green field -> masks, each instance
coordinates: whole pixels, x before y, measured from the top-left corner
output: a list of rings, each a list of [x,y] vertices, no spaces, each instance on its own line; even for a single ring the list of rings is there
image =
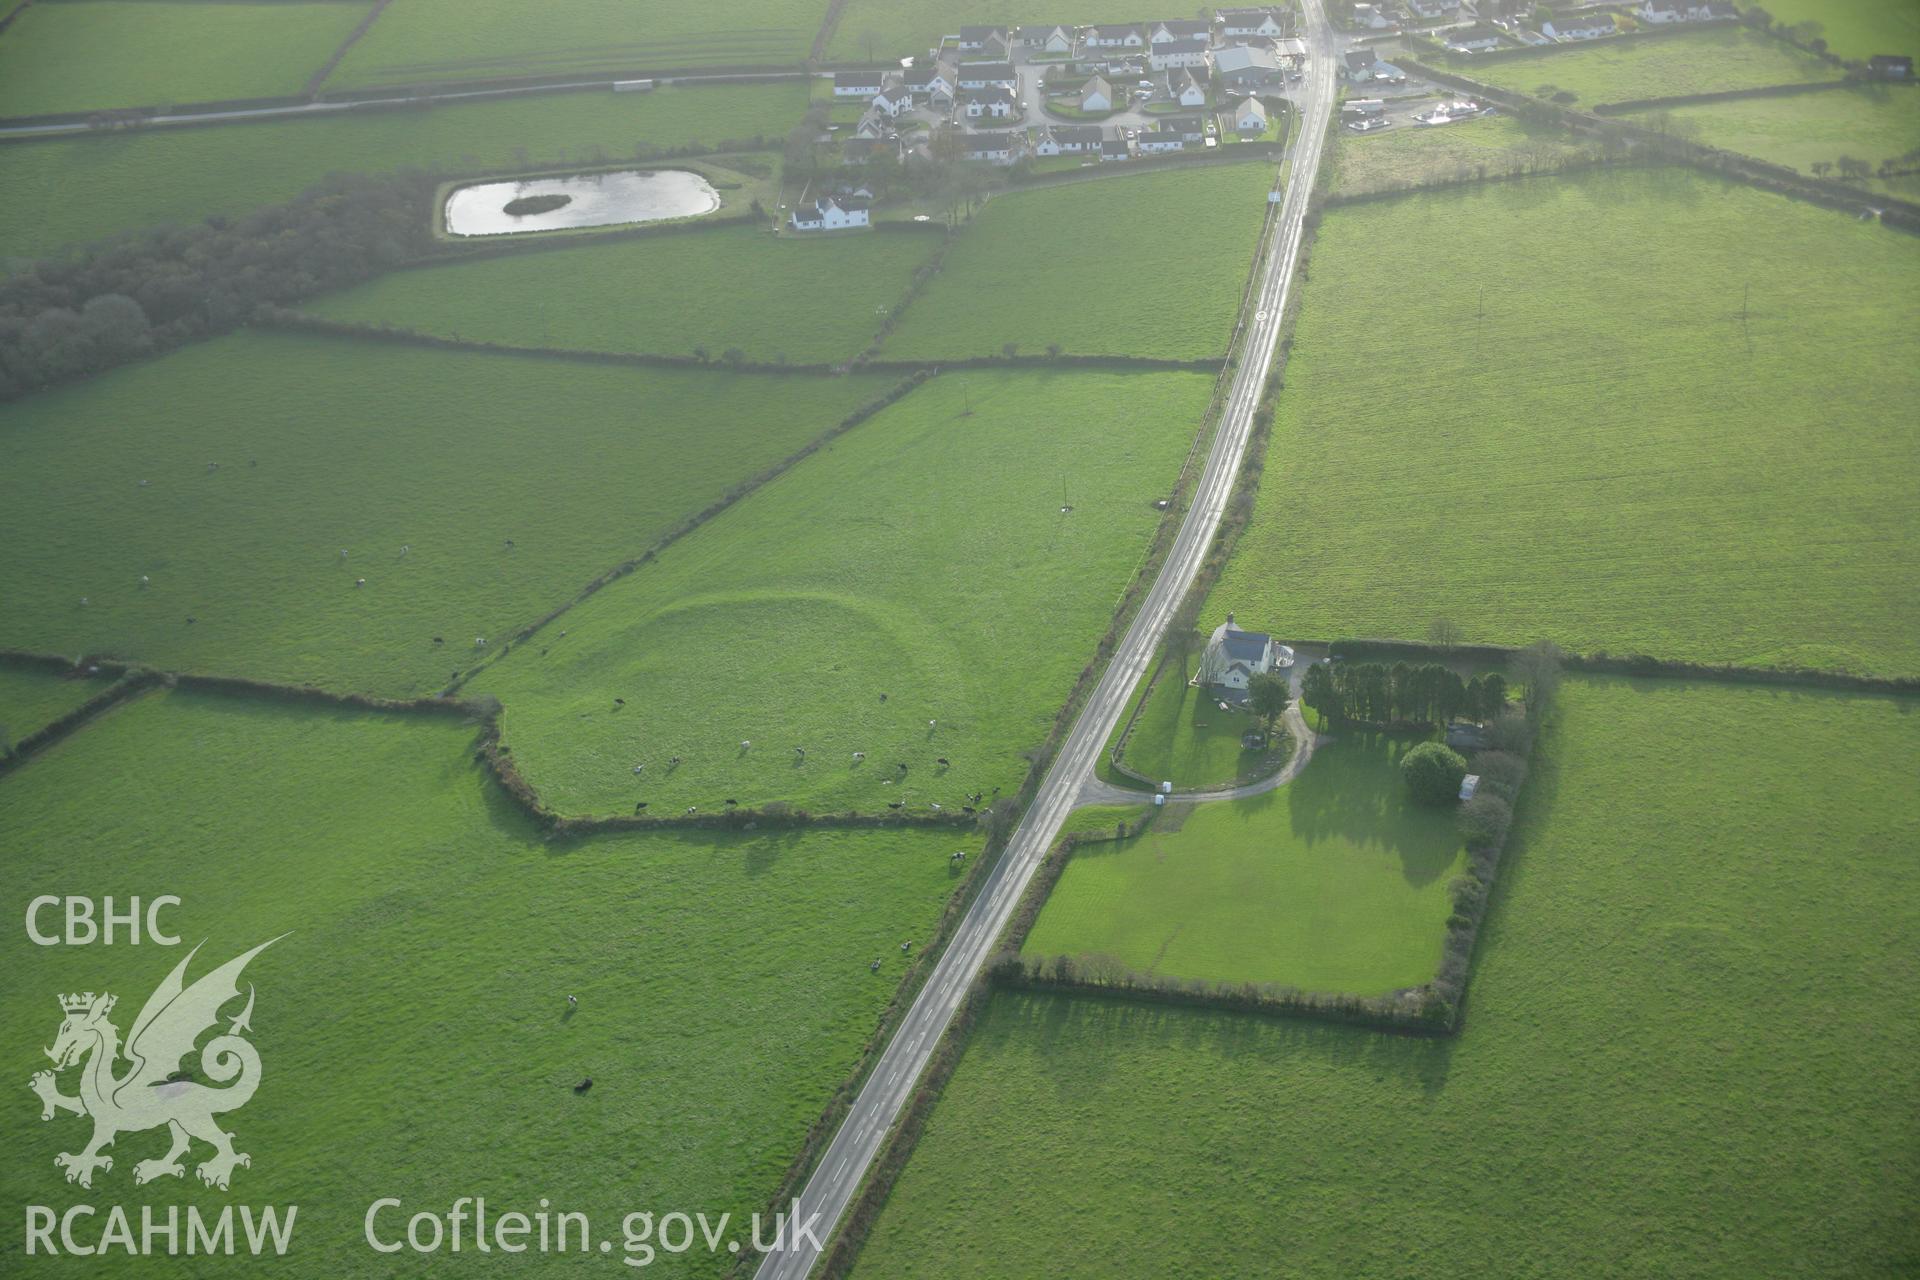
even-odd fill
[[[203,344],[10,406],[0,431],[9,465],[0,469],[0,508],[35,533],[0,561],[0,645],[61,653],[106,652],[169,668],[247,675],[400,695],[433,692],[475,657],[475,636],[493,638],[546,612],[747,477],[784,457],[892,384],[888,377],[800,378],[625,368],[414,349],[381,343],[254,332]]]
[[[1780,98],[1758,98],[1678,107],[1664,113],[1673,126],[1702,143],[1810,172],[1814,162],[1832,163],[1848,155],[1874,163],[1920,152],[1920,91],[1908,86],[1873,84]],[[1870,189],[1911,199],[1920,194],[1920,178],[1909,176],[1867,182]],[[1641,124],[1657,124],[1660,113],[1640,113],[1625,118]],[[1911,159],[1899,168],[1917,167]]]
[[[110,681],[104,678],[75,678],[34,668],[16,667],[0,664],[0,755],[15,742],[72,710],[108,688]]]
[[[0,117],[303,94],[306,84],[369,10],[372,0],[312,0],[304,3],[183,0],[42,0],[26,7],[0,37]]]
[[[1,782],[0,856],[9,868],[1,1014],[16,1034],[6,1067],[21,1096],[0,1120],[0,1143],[15,1156],[0,1173],[0,1197],[15,1204],[112,1203],[123,1197],[162,1206],[225,1200],[188,1176],[134,1189],[132,1165],[165,1150],[165,1133],[122,1133],[90,1193],[65,1185],[51,1158],[84,1142],[83,1121],[64,1115],[45,1125],[24,1087],[60,1021],[56,992],[113,991],[121,1033],[186,947],[33,947],[19,924],[33,894],[172,893],[183,901],[162,920],[191,944],[207,938],[192,977],[269,938],[287,934],[246,970],[257,989],[252,1038],[264,1063],[262,1088],[245,1109],[221,1118],[253,1163],[234,1172],[234,1202],[299,1206],[293,1249],[276,1270],[302,1278],[385,1273],[360,1235],[368,1205],[383,1195],[402,1199],[406,1215],[484,1193],[492,1211],[579,1210],[618,1247],[620,1216],[639,1209],[746,1213],[763,1208],[807,1130],[854,1062],[905,966],[896,941],[928,936],[955,881],[945,856],[955,839],[898,832],[644,835],[545,844],[471,761],[472,728],[449,720],[305,709],[180,693],[148,696],[107,716]],[[256,1263],[118,1257],[81,1264],[110,1274],[179,1277],[243,1273]],[[653,1270],[714,1275],[726,1267],[692,1254]],[[458,1266],[520,1274],[525,1268],[471,1254],[471,1236]],[[6,1215],[0,1247],[20,1255],[22,1216]]]
[[[1792,24],[1810,21],[1817,22],[1832,51],[1844,58],[1863,61],[1875,54],[1920,54],[1920,8],[1910,0],[1770,0],[1764,6],[1776,21]]]
[[[1182,790],[1251,781],[1275,773],[1291,755],[1292,747],[1283,727],[1268,748],[1244,749],[1242,737],[1257,728],[1257,719],[1244,709],[1226,712],[1214,698],[1189,683],[1201,655],[1196,651],[1186,662],[1173,657],[1150,691],[1128,738],[1122,760],[1128,768],[1152,781],[1171,781]]]
[[[1575,92],[1579,108],[1608,103],[1841,78],[1841,69],[1788,44],[1742,27],[1721,27],[1637,40],[1604,42],[1540,52],[1533,55],[1453,64],[1460,73],[1494,86],[1545,97],[1556,91]]]
[[[328,89],[537,76],[574,76],[705,67],[798,67],[805,59],[825,9],[817,0],[715,0],[699,5],[637,5],[628,0],[548,0],[535,6],[515,0],[395,0],[327,81]]]
[[[1561,728],[1547,737],[1481,943],[1465,1027],[1458,1039],[1418,1040],[1312,1023],[1090,1000],[994,996],[856,1268],[860,1277],[1000,1277],[1008,1259],[1046,1258],[1051,1277],[1701,1276],[1905,1276],[1920,1251],[1920,1104],[1911,1085],[1920,1045],[1920,792],[1909,784],[1920,728],[1910,703],[1674,683],[1569,685]],[[959,1238],[993,1240],[992,1250],[955,1250]]]
[[[1170,489],[1207,404],[1212,380],[1203,374],[1019,371],[940,376],[664,553],[658,562],[598,593],[534,641],[493,666],[470,688],[505,703],[504,730],[522,770],[562,812],[621,812],[642,801],[662,811],[779,801],[818,811],[880,811],[885,803],[958,810],[972,793],[1012,792],[1104,630],[1160,519],[1152,503]]]
[[[1213,596],[1289,635],[1421,638],[1435,615],[1453,618],[1473,641],[1522,644],[1545,635],[1576,651],[1920,674],[1920,499],[1913,422],[1920,391],[1920,264],[1912,240],[1826,210],[1672,170],[1512,182],[1334,210],[1321,225],[1256,512]],[[1471,267],[1436,273],[1436,261]]]
[[[1065,24],[1069,26],[1143,22],[1139,7],[1116,0],[1084,0],[1066,12],[1038,0],[963,0],[959,3],[941,3],[937,0],[848,0],[826,52],[829,59],[844,61],[886,61],[927,52],[943,35],[956,35],[961,25]]]
[[[938,275],[885,346],[888,358],[948,358],[995,354],[1009,341],[1031,355],[1057,343],[1066,353],[1205,359],[1224,355],[1265,213],[1265,194],[1275,175],[1269,164],[1222,162],[1057,186],[997,197],[965,228]]]
[[[519,254],[480,262],[391,274],[358,289],[321,300],[309,309],[330,318],[391,324],[514,344],[678,354],[703,346],[715,360],[732,347],[756,361],[833,362],[848,360],[869,344],[881,320],[877,310],[900,303],[915,269],[935,251],[938,237],[906,234],[803,239],[744,227]]]
[[[1405,119],[1408,112],[1395,108],[1388,113],[1396,122],[1384,131],[1360,136],[1341,128],[1337,146],[1328,154],[1333,172],[1332,189],[1341,194],[1361,194],[1413,184],[1501,175],[1517,167],[1544,167],[1584,151],[1561,129],[1527,124],[1509,116],[1474,119],[1443,127],[1417,127]]]
[[[0,258],[48,253],[59,247],[157,223],[190,223],[214,214],[236,214],[291,198],[333,172],[386,172],[408,168],[450,173],[597,163],[631,155],[638,144],[659,147],[783,137],[805,109],[805,87],[797,84],[750,84],[724,88],[668,88],[648,94],[567,93],[415,109],[358,111],[342,116],[0,143],[0,185],[10,196],[0,214]]]
[[[1397,760],[1416,740],[1355,733],[1322,745],[1298,777],[1283,787],[1246,799],[1168,807],[1144,835],[1082,851],[1071,860],[1024,944],[1028,956],[1107,957],[1133,972],[1222,983],[1273,983],[1310,991],[1377,996],[1427,983],[1436,973],[1451,907],[1447,883],[1466,869],[1452,811],[1411,804],[1398,777]]]

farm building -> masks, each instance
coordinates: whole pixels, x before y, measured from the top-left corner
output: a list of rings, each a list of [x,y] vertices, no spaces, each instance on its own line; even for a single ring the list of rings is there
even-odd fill
[[[1231,613],[1227,620],[1213,631],[1194,682],[1227,702],[1244,701],[1250,681],[1256,676],[1290,668],[1295,660],[1291,647],[1275,643],[1269,634],[1246,631],[1238,627]]]
[[[1283,88],[1284,77],[1277,55],[1269,49],[1256,46],[1234,46],[1217,52],[1214,57],[1215,71],[1224,89],[1237,93],[1255,93]]]

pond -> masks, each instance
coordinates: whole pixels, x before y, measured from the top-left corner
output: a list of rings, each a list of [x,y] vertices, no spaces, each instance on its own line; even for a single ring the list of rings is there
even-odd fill
[[[489,182],[456,188],[448,196],[445,208],[446,231],[455,236],[484,236],[572,228],[620,225],[700,215],[721,207],[721,197],[701,174],[682,170],[627,170],[562,177]],[[560,206],[517,215],[506,212],[508,204],[548,197],[566,197]],[[553,204],[546,199],[534,207]]]

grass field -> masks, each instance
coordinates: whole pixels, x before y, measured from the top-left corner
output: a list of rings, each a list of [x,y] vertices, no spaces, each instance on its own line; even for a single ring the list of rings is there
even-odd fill
[[[0,745],[8,746],[77,707],[109,686],[110,681],[104,678],[76,678],[35,669],[0,665]]]
[[[1332,154],[1333,190],[1342,194],[1359,194],[1415,184],[1505,173],[1515,167],[1549,165],[1581,151],[1562,130],[1528,124],[1507,116],[1471,120],[1443,127],[1416,127],[1405,120],[1406,112],[1395,109],[1396,123],[1384,131],[1360,136],[1342,128]]]
[[[330,318],[398,324],[426,331],[511,343],[590,349],[685,354],[702,345],[716,360],[730,347],[757,361],[832,362],[848,360],[869,343],[880,322],[877,310],[897,304],[907,291],[914,269],[937,249],[938,237],[903,234],[805,240],[745,227],[522,254],[474,263],[392,274],[352,291],[323,299],[309,309]]]
[[[1875,54],[1920,54],[1920,7],[1907,0],[1772,0],[1763,7],[1778,21],[1792,24],[1814,20],[1822,26],[1821,34],[1835,54],[1851,60],[1864,60]]]
[[[1226,785],[1272,775],[1291,756],[1292,747],[1282,727],[1268,748],[1243,749],[1242,736],[1257,728],[1257,719],[1247,711],[1222,712],[1217,701],[1188,683],[1201,657],[1197,650],[1186,663],[1174,658],[1152,688],[1128,738],[1122,759],[1125,766],[1153,781],[1171,781],[1180,789]]]
[[[1008,341],[1031,355],[1057,343],[1068,353],[1199,359],[1223,356],[1265,214],[1265,194],[1275,175],[1266,163],[1221,163],[1063,185],[997,197],[964,230],[938,275],[885,346],[889,358],[950,358],[998,353]],[[1178,247],[1169,239],[1178,227]]]
[[[564,639],[550,630],[489,669],[471,688],[504,701],[504,731],[522,771],[564,812],[620,812],[642,801],[660,810],[780,801],[818,811],[880,811],[885,803],[958,810],[971,794],[1013,790],[1107,624],[1161,517],[1151,504],[1170,489],[1207,403],[1212,380],[1204,375],[1022,372],[941,376],[567,615]]]
[[[382,1269],[360,1234],[368,1205],[383,1195],[402,1199],[404,1217],[483,1192],[492,1211],[579,1210],[618,1248],[620,1216],[635,1210],[758,1211],[873,1028],[905,966],[897,940],[928,937],[954,882],[946,857],[954,838],[891,832],[607,837],[545,844],[470,760],[473,729],[445,720],[321,711],[177,693],[150,696],[108,715],[1,782],[0,855],[10,869],[0,1014],[18,1033],[5,1065],[24,1103],[4,1110],[0,1201],[62,1206],[128,1197],[160,1206],[226,1200],[188,1178],[134,1188],[132,1165],[165,1149],[164,1133],[122,1133],[90,1193],[64,1183],[51,1157],[84,1141],[83,1121],[67,1115],[45,1124],[23,1088],[58,1024],[57,992],[113,991],[121,1033],[186,947],[33,947],[19,923],[33,894],[172,893],[182,900],[163,920],[190,944],[208,939],[191,976],[284,932],[246,971],[258,990],[251,1035],[265,1066],[259,1094],[223,1120],[253,1164],[234,1173],[234,1202],[300,1206],[292,1250],[276,1269],[300,1278],[374,1274]],[[83,1264],[103,1273],[174,1277],[246,1274],[256,1262],[117,1256]],[[714,1275],[726,1266],[693,1254],[648,1272]],[[21,1253],[21,1213],[0,1224],[0,1249]],[[469,1235],[459,1265],[486,1271]]]
[[[1788,44],[1741,27],[1722,27],[1648,39],[1556,49],[1534,55],[1459,64],[1456,69],[1478,81],[1544,97],[1556,91],[1575,92],[1579,108],[1607,103],[1841,78],[1841,69]]]
[[[1673,170],[1520,181],[1336,210],[1322,224],[1275,427],[1267,484],[1215,597],[1289,635],[1422,638],[1435,615],[1454,618],[1476,642],[1524,643],[1543,634],[1579,651],[1920,674],[1920,501],[1913,421],[1920,389],[1920,263],[1911,240],[1824,210]],[[1578,228],[1582,252],[1564,253],[1569,228]]]
[[[304,3],[185,0],[43,0],[27,7],[0,37],[0,117],[300,94],[371,6],[371,0],[312,0]]]
[[[1466,1026],[1457,1040],[1418,1040],[1319,1024],[1065,998],[994,996],[856,1268],[860,1277],[998,1277],[1008,1258],[1048,1258],[1048,1274],[1063,1277],[1366,1276],[1891,1276],[1907,1274],[1920,1250],[1920,1110],[1914,1064],[1920,1052],[1920,794],[1909,784],[1920,724],[1909,703],[1699,685],[1616,683],[1569,686],[1562,726],[1548,737],[1481,942]],[[992,1250],[954,1250],[961,1235],[994,1241]]]
[[[358,112],[343,116],[15,142],[0,145],[0,185],[10,196],[0,211],[0,258],[48,253],[62,246],[153,224],[194,222],[213,214],[234,214],[291,198],[333,172],[387,172],[410,167],[450,173],[591,163],[632,155],[637,143],[660,147],[784,136],[805,109],[805,87],[797,84],[746,84],[724,88],[664,88],[648,94],[567,93],[428,108]]]
[[[534,76],[567,76],[719,66],[799,66],[805,59],[825,10],[818,0],[717,0],[701,5],[636,5],[626,0],[552,0],[533,6],[514,0],[395,0],[326,82],[329,89]]]
[[[1421,807],[1406,800],[1396,763],[1414,739],[1350,734],[1323,746],[1295,781],[1257,797],[1167,808],[1146,834],[1076,853],[1045,905],[1023,948],[1030,955],[1106,956],[1137,972],[1226,983],[1277,983],[1305,990],[1375,996],[1429,982],[1436,971],[1451,905],[1446,885],[1466,867],[1452,811]]]
[[[617,368],[411,349],[380,343],[258,333],[221,339],[10,406],[0,433],[0,508],[35,533],[0,562],[0,645],[66,653],[111,652],[168,668],[247,675],[396,694],[430,693],[475,659],[474,637],[493,637],[543,614],[759,469],[778,461],[892,384],[886,377],[819,379]]]
[[[1065,23],[1070,26],[1142,22],[1139,10],[1117,0],[1088,0],[1065,14],[1037,0],[964,0],[960,3],[939,3],[935,0],[848,0],[826,52],[829,60],[886,61],[927,52],[943,35],[956,35],[961,25],[1009,25]]]
[[[1672,108],[1667,114],[1676,126],[1703,143],[1810,172],[1814,162],[1833,163],[1846,154],[1874,164],[1920,151],[1920,91],[1908,86],[1873,84],[1782,98],[1758,98]],[[1920,178],[1909,176],[1867,182],[1868,188],[1911,199],[1920,193]],[[1643,112],[1626,118],[1644,124],[1653,122],[1655,115]]]

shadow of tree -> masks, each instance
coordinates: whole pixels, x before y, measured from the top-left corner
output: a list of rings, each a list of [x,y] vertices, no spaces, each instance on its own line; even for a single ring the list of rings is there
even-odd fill
[[[1421,887],[1449,872],[1461,848],[1451,809],[1426,809],[1407,800],[1398,772],[1399,759],[1423,738],[1345,730],[1317,749],[1311,762],[1287,787],[1292,831],[1307,844],[1331,838],[1383,849],[1400,858],[1408,883]]]

